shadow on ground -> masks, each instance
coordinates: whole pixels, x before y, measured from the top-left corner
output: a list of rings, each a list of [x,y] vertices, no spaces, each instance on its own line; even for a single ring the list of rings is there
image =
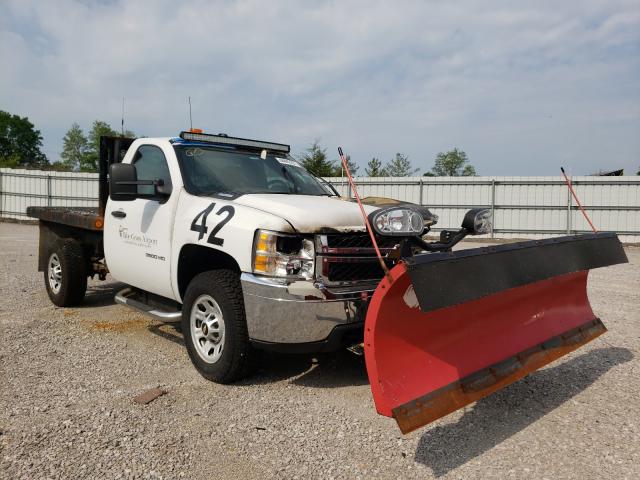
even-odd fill
[[[90,285],[87,289],[87,291],[83,301],[77,308],[92,308],[111,305],[115,304],[114,296],[119,291],[126,287],[126,285],[120,282],[111,282],[107,283],[102,283],[95,285]]]
[[[359,356],[344,349],[337,352],[321,356],[317,358],[317,362],[314,368],[307,371],[304,374],[293,379],[291,383],[302,386],[320,388],[332,388],[364,385],[369,383],[365,365],[364,356]]]
[[[634,355],[627,348],[611,347],[593,350],[559,365],[536,372],[496,393],[479,401],[467,410],[461,419],[455,423],[437,426],[424,433],[419,442],[414,460],[431,468],[434,474],[439,477],[458,467],[495,446],[523,429],[584,390],[614,366],[630,361]]]
[[[287,380],[294,385],[317,388],[335,388],[368,384],[368,380],[364,361],[364,357],[356,355],[344,349],[336,352],[319,355],[304,355],[282,354],[270,352],[258,352],[258,369],[251,377],[239,383],[243,385],[258,385]]]
[[[258,373],[261,382],[268,382],[283,379],[290,379],[290,383],[295,385],[316,388],[335,388],[368,384],[368,380],[363,356],[358,356],[344,349],[335,352],[319,355],[281,355],[267,353],[263,354],[264,366]]]
[[[238,385],[262,385],[285,380],[295,385],[318,388],[334,388],[369,384],[364,360],[364,356],[360,356],[343,349],[335,352],[318,355],[284,354],[259,350],[256,351],[257,361],[257,369],[250,377],[236,383]],[[184,347],[184,339],[181,327],[180,321],[156,323],[150,320],[147,330],[153,334]]]
[[[184,347],[184,340],[182,332],[180,320],[173,322],[165,322],[157,324],[155,323],[150,324],[147,328],[149,332],[161,337],[162,338],[168,340],[177,344]]]

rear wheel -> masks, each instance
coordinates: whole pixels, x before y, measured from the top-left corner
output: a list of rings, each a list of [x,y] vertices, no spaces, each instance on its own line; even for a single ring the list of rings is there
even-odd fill
[[[49,255],[46,267],[44,271],[44,280],[46,289],[50,299],[56,305],[62,307],[72,306],[81,303],[87,288],[87,281],[86,264],[82,247],[79,242],[72,239],[66,239],[58,242]]]
[[[241,285],[237,273],[229,270],[216,270],[199,274],[190,282],[185,295],[182,313],[182,329],[187,350],[192,362],[200,374],[209,380],[219,383],[230,383],[249,375],[253,367],[254,352],[249,343]]]

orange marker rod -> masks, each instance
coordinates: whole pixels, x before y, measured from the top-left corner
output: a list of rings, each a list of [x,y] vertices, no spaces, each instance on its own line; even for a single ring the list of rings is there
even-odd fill
[[[594,233],[597,233],[597,230],[583,207],[576,194],[573,188],[570,180],[566,174],[564,169],[565,168],[561,167],[561,171],[564,178],[570,191],[578,206],[580,210],[591,227]]]
[[[350,172],[346,158],[341,147],[338,147],[338,151],[344,170],[346,173],[348,181],[353,191],[358,204],[368,232],[371,239],[382,269],[390,283],[393,283],[389,270],[381,254],[373,231],[365,211],[356,187]]]

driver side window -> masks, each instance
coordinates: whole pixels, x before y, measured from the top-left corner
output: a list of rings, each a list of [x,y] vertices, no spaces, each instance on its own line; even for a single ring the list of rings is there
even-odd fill
[[[164,154],[159,147],[151,145],[144,145],[139,147],[135,154],[133,163],[136,168],[138,180],[155,180],[162,179],[165,186],[171,186],[171,179],[167,162]],[[155,192],[153,185],[138,185],[138,194],[151,195]]]

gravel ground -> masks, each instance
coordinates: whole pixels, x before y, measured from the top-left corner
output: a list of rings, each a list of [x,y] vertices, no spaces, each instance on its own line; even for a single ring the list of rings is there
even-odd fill
[[[640,348],[640,247],[627,248],[630,264],[593,271],[589,289],[594,309],[610,329],[608,334],[546,368],[481,401],[404,437],[392,420],[375,414],[362,359],[346,352],[315,360],[304,357],[266,356],[260,371],[251,379],[232,386],[215,385],[201,378],[190,364],[176,325],[157,322],[112,301],[117,282],[91,282],[85,305],[72,309],[56,308],[48,301],[37,266],[37,227],[0,223],[0,478],[431,478],[640,478],[640,385],[637,380]],[[158,385],[168,392],[146,406],[133,403],[133,397]]]

